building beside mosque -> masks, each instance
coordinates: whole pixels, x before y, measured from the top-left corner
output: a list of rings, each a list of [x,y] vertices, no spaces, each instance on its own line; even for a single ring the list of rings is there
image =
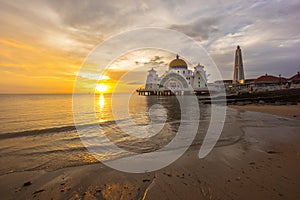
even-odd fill
[[[240,46],[237,46],[237,48],[235,52],[234,63],[234,67],[233,78],[232,82],[235,83],[239,83],[243,84],[245,81],[244,69],[243,65],[242,54]]]
[[[210,92],[217,94],[225,90],[227,94],[237,93],[270,91],[291,88],[300,88],[300,74],[299,72],[295,75],[289,78],[282,77],[281,75],[275,76],[266,74],[257,78],[250,79],[246,79],[243,65],[242,52],[240,46],[237,46],[234,56],[234,61],[233,78],[230,80],[219,80],[209,84],[209,92],[208,90],[207,76],[203,66],[199,64],[193,68],[194,70],[189,69],[187,63],[177,55],[176,58],[169,63],[168,70],[163,75],[159,76],[156,70],[152,69],[148,71],[146,82],[144,89],[138,89],[137,92],[141,95],[175,95],[194,94],[198,95],[207,94]]]
[[[290,78],[281,77],[281,73],[277,76],[266,74],[259,77],[258,78],[248,79],[245,78],[243,62],[242,58],[242,54],[240,46],[237,46],[234,56],[234,63],[233,76],[232,80],[218,80],[213,83],[215,90],[225,89],[227,93],[231,93],[260,92],[278,90],[283,89],[294,88],[298,88],[300,85],[300,76],[299,72],[295,75]]]
[[[208,92],[207,85],[207,78],[206,73],[203,66],[199,64],[193,68],[195,70],[190,70],[186,62],[177,55],[176,58],[169,63],[168,70],[161,76],[158,75],[156,70],[152,69],[148,71],[148,73],[146,81],[145,88],[136,91],[141,95],[174,95],[197,94],[202,94]]]

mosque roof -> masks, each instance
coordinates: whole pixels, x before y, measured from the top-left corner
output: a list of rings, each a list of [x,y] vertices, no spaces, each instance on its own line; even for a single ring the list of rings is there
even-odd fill
[[[169,68],[172,69],[182,68],[187,69],[187,64],[182,58],[181,60],[177,54],[176,59],[172,60],[169,64]]]

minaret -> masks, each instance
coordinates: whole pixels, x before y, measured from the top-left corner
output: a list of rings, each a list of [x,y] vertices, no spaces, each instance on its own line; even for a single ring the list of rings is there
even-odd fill
[[[149,72],[147,78],[145,88],[148,90],[157,90],[158,84],[158,76],[155,70],[152,67],[152,69],[147,72]]]
[[[235,54],[234,70],[233,77],[233,83],[244,83],[245,78],[244,73],[242,57],[242,53],[240,47],[241,46],[237,46],[237,48]]]

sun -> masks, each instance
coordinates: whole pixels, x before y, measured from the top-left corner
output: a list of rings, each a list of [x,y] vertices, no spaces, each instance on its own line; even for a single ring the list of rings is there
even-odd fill
[[[98,84],[96,87],[96,91],[100,93],[105,93],[108,89],[109,87],[107,85],[103,84]]]

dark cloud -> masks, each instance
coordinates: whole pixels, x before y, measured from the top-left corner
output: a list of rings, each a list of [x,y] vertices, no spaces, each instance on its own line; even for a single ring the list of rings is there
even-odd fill
[[[161,62],[161,59],[164,57],[160,56],[153,56],[155,57],[151,58],[151,62]]]
[[[147,67],[156,67],[154,68],[158,67],[165,66],[168,64],[163,60],[163,56],[156,56],[158,55],[151,57],[150,61],[146,62],[143,62],[135,61],[135,64],[139,65],[141,64]]]
[[[193,39],[202,40],[206,40],[208,39],[210,34],[215,32],[219,31],[218,26],[217,26],[220,20],[217,18],[200,18],[190,23],[184,24],[174,24],[170,26],[170,28],[184,33],[189,36],[195,38]]]

